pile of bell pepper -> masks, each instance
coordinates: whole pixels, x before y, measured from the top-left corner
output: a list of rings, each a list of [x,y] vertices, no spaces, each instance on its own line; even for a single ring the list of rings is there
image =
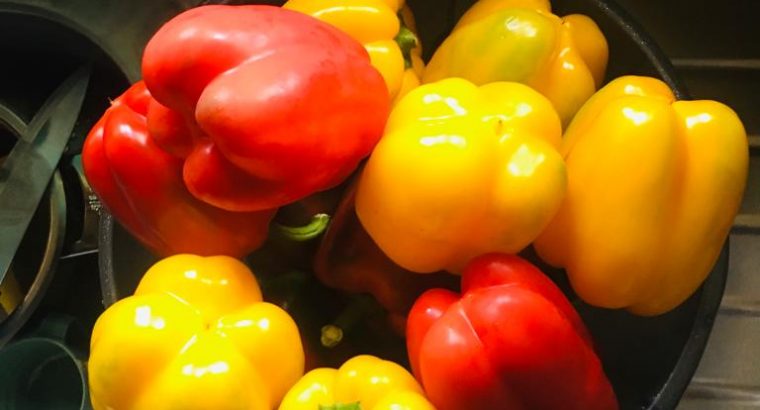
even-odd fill
[[[290,0],[281,7],[209,5],[191,9],[166,22],[147,43],[142,60],[143,79],[115,98],[87,137],[83,154],[84,171],[94,190],[119,223],[161,259],[145,273],[134,294],[107,308],[94,325],[88,369],[91,401],[95,409],[244,409],[319,410],[618,409],[615,392],[595,351],[593,336],[562,290],[530,260],[517,255],[531,247],[541,262],[564,269],[575,293],[587,304],[651,317],[673,310],[696,290],[714,265],[740,204],[747,178],[748,146],[743,124],[730,108],[716,101],[677,101],[668,85],[657,79],[643,76],[605,77],[609,48],[601,29],[586,15],[553,15],[548,0],[479,0],[465,13],[426,63],[410,7],[402,0]],[[325,290],[306,316],[296,312],[290,292],[308,292],[320,286]],[[271,284],[287,274],[314,279],[317,285]],[[391,337],[404,345],[400,359],[383,348]],[[326,360],[314,357],[349,345],[353,348]]]

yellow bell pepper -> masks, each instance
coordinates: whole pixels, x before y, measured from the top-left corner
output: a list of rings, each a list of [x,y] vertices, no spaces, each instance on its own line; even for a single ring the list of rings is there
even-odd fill
[[[276,408],[287,390],[304,374],[304,353],[297,327],[288,314],[277,306],[264,302],[257,282],[251,271],[240,261],[226,256],[204,257],[192,255],[177,255],[159,261],[146,272],[134,295],[121,300],[110,307],[97,319],[91,339],[91,354],[88,367],[91,398],[95,410],[217,409],[233,409],[270,410]]]
[[[424,72],[423,83],[433,82],[448,77],[462,77],[480,85],[496,81],[515,81],[529,85],[540,92],[550,100],[559,114],[563,124],[567,124],[578,109],[595,91],[603,81],[608,57],[608,47],[605,37],[596,24],[587,16],[575,14],[561,18],[551,13],[549,2],[545,0],[480,0],[465,13],[451,33],[436,51]]]
[[[431,403],[426,399],[420,386],[411,374],[398,364],[368,355],[360,355],[347,360],[339,369],[323,368],[312,370],[293,386],[284,399],[278,410],[435,410]]]
[[[282,7],[313,16],[342,30],[364,45],[369,54],[372,64],[382,75],[387,85],[390,97],[394,100],[418,85],[424,63],[421,58],[421,46],[408,26],[413,27],[413,22],[409,21],[411,13],[403,0],[288,0]],[[400,16],[403,16],[405,21],[401,21]]]
[[[411,91],[392,109],[384,134],[368,161],[359,181],[356,198],[356,212],[364,228],[389,258],[407,270],[423,273],[445,270],[458,273],[471,258],[486,252],[516,253],[533,241],[551,219],[561,203],[566,183],[565,166],[557,149],[561,142],[561,128],[559,118],[547,99],[529,87],[518,83],[498,82],[478,87],[464,79],[450,78],[436,83],[423,85]]]
[[[742,123],[729,107],[714,101],[676,101],[667,85],[654,78],[627,76],[616,79],[595,94],[581,109],[565,133],[562,148],[568,171],[568,191],[560,211],[535,244],[538,254],[551,265],[565,267],[573,288],[583,300],[593,305],[609,308],[626,308],[635,314],[654,315],[668,311],[681,303],[697,289],[714,265],[740,205],[748,172],[748,142]]]

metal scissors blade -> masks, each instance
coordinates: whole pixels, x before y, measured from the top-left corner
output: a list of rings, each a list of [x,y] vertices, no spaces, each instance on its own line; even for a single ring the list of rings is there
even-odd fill
[[[68,142],[80,112],[86,93],[91,71],[90,67],[82,67],[66,79],[45,102],[39,111],[31,121],[0,168],[0,282],[1,284],[11,264],[20,243],[55,170]]]

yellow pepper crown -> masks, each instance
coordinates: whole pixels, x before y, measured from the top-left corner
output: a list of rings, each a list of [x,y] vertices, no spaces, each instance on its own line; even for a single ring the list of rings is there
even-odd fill
[[[384,253],[402,267],[417,272],[434,272],[444,269],[457,273],[470,258],[486,252],[518,252],[530,243],[541,231],[557,210],[564,194],[566,180],[564,164],[557,150],[561,140],[560,120],[548,100],[530,87],[516,83],[498,82],[479,87],[463,79],[451,78],[418,87],[403,98],[391,112],[384,135],[372,154],[360,178],[356,199],[356,212],[362,224]]]
[[[347,360],[339,369],[323,368],[313,370],[306,374],[292,387],[283,400],[278,410],[435,410],[425,397],[421,387],[410,373],[398,364],[369,355],[360,355]]]
[[[159,261],[146,272],[134,295],[121,300],[107,309],[96,322],[91,341],[91,354],[88,366],[92,401],[95,409],[146,410],[175,408],[190,409],[235,408],[274,409],[287,390],[304,372],[304,355],[298,330],[289,315],[277,306],[263,302],[259,287],[253,274],[242,262],[226,256],[204,257],[192,255],[177,255]]]

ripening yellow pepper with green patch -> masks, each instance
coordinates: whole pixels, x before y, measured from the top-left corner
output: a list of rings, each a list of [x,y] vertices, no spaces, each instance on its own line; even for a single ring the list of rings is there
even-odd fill
[[[567,124],[578,109],[595,91],[604,79],[608,56],[608,46],[605,37],[594,21],[585,15],[576,14],[560,17],[552,14],[548,0],[480,0],[465,13],[449,35],[434,53],[424,72],[423,84],[449,77],[461,77],[480,85],[498,81],[513,81],[527,84],[540,92],[550,100],[559,114],[563,124]]]

